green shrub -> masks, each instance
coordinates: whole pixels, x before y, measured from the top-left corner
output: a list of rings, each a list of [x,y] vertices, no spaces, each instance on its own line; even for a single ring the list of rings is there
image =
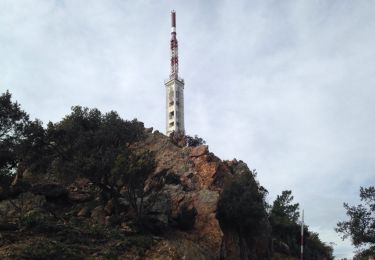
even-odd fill
[[[42,225],[46,223],[46,216],[41,212],[37,210],[32,210],[28,212],[25,215],[20,218],[20,225],[26,229],[35,228]]]
[[[163,181],[166,184],[170,184],[174,185],[179,184],[181,183],[179,175],[175,174],[172,170],[168,169],[164,169],[166,170],[161,171],[158,175],[153,178],[155,178],[154,180],[158,182],[159,182]]]
[[[187,146],[192,147],[200,146],[201,145],[206,144],[206,141],[205,140],[201,138],[196,135],[194,137],[186,135],[185,138],[185,139]]]
[[[177,222],[180,229],[185,230],[191,230],[194,226],[196,219],[197,211],[195,207],[189,208],[185,205],[184,204],[181,208],[179,214],[178,212]]]
[[[224,189],[220,196],[218,203],[217,211],[216,215],[221,225],[224,226],[234,228],[240,233],[244,232],[255,235],[261,232],[263,227],[262,222],[266,217],[266,214],[264,206],[264,193],[260,192],[258,185],[255,181],[251,173],[246,173],[235,176],[234,180],[229,183]]]

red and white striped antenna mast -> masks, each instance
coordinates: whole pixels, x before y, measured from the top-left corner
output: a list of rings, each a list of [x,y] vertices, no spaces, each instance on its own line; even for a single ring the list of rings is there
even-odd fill
[[[179,77],[179,69],[178,48],[178,44],[176,36],[176,13],[173,9],[171,12],[171,33],[170,48],[171,52],[170,61],[170,72],[169,79],[164,82],[166,89],[166,134],[169,135],[174,132],[185,134],[184,113],[184,80]]]
[[[171,53],[171,64],[170,79],[178,79],[178,44],[176,36],[176,12],[173,10],[172,9],[171,16],[171,39],[170,43]]]

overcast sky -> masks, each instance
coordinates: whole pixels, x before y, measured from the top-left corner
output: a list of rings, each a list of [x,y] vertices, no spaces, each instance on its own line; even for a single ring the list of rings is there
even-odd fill
[[[8,89],[30,115],[45,122],[57,121],[70,112],[70,107],[74,105],[96,107],[103,111],[116,110],[125,119],[139,118],[147,126],[165,132],[165,88],[163,84],[169,73],[170,12],[174,8],[177,13],[177,37],[179,41],[180,76],[185,79],[185,122],[187,134],[197,134],[205,139],[214,153],[223,159],[241,159],[257,170],[260,183],[268,189],[270,203],[283,190],[290,189],[305,211],[305,219],[311,230],[318,232],[324,241],[336,243],[335,250],[336,257],[353,256],[350,241],[342,241],[334,231],[337,221],[346,219],[342,202],[359,203],[359,186],[374,185],[375,163],[375,1],[318,0],[294,1],[214,1],[90,0],[0,0],[0,91]]]

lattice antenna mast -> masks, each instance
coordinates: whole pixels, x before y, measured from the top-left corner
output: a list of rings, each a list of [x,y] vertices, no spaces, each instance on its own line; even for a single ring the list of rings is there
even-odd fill
[[[176,12],[173,10],[171,13],[171,41],[170,45],[171,51],[171,66],[170,79],[178,79],[178,44],[176,36]]]

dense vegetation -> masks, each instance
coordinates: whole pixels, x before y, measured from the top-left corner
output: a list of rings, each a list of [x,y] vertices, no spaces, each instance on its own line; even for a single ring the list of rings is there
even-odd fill
[[[18,179],[24,176],[36,178],[40,177],[69,184],[78,177],[86,177],[101,190],[102,201],[114,200],[115,211],[119,205],[118,199],[125,198],[133,209],[138,224],[142,225],[142,216],[145,205],[144,199],[161,186],[161,180],[154,181],[145,190],[145,181],[154,170],[155,165],[153,154],[147,151],[136,152],[131,149],[131,144],[140,140],[144,137],[144,125],[136,120],[128,121],[121,119],[117,113],[112,111],[105,114],[96,109],[89,109],[78,106],[72,107],[72,112],[57,123],[49,122],[45,129],[39,120],[30,121],[28,115],[20,108],[19,104],[11,102],[11,93],[7,92],[0,97],[1,112],[0,117],[0,136],[1,140],[0,153],[0,176],[3,190],[9,189],[12,175],[17,175]]]
[[[292,196],[292,192],[289,190],[283,191],[281,195],[278,195],[270,208],[270,212],[269,217],[272,228],[273,236],[275,240],[275,244],[281,252],[283,250],[282,243],[285,243],[289,248],[289,253],[294,256],[300,256],[300,236],[301,226],[298,222],[299,214],[299,203],[293,203],[294,196]],[[310,231],[306,225],[304,228],[304,255],[305,259],[310,259],[314,260],[323,259],[333,259],[333,248],[321,241],[317,233]]]
[[[291,191],[283,191],[281,195],[278,195],[272,205],[267,205],[265,201],[267,191],[255,181],[256,174],[256,170],[241,169],[225,187],[220,197],[217,210],[217,217],[224,228],[228,227],[236,230],[240,234],[250,234],[254,235],[266,232],[264,222],[268,219],[271,226],[273,242],[273,249],[277,252],[296,257],[300,257],[301,226],[299,220],[300,215],[298,203],[293,203],[294,198]],[[306,225],[304,228],[304,259],[316,260],[327,259],[334,259],[332,247],[321,241],[317,233],[310,231]],[[264,210],[268,208],[268,213]],[[233,169],[235,173],[238,171]]]
[[[222,193],[219,200],[216,214],[222,226],[233,228],[240,234],[249,234],[256,235],[262,232],[261,228],[263,227],[262,222],[264,222],[266,218],[265,204],[264,201],[266,193],[266,190],[261,187],[258,183],[254,181],[254,177],[250,171],[235,175],[233,180],[227,184]]]
[[[346,209],[346,213],[350,220],[338,222],[337,226],[336,231],[342,234],[342,238],[345,239],[350,237],[354,246],[358,248],[357,259],[368,258],[368,256],[375,256],[375,187],[371,186],[366,188],[362,187],[360,189],[360,199],[365,203],[355,206],[350,206],[346,203],[344,203],[344,208]]]
[[[28,116],[17,103],[11,103],[11,93],[7,92],[0,97],[0,139],[1,143],[0,150],[1,155],[0,168],[3,174],[13,174],[17,168],[18,173],[22,174],[25,169],[30,170],[34,174],[47,173],[60,176],[64,173],[64,178],[70,175],[77,175],[82,174],[106,185],[112,168],[118,155],[129,152],[128,145],[142,138],[143,124],[135,120],[131,121],[126,121],[120,118],[117,113],[112,111],[103,115],[99,110],[84,108],[77,106],[72,108],[72,112],[59,122],[55,123],[50,122],[45,130],[39,120],[30,121]]]
[[[99,110],[84,108],[77,106],[72,108],[72,112],[57,123],[49,122],[45,128],[39,120],[30,120],[29,116],[17,102],[13,102],[11,94],[7,92],[0,96],[0,200],[1,204],[0,213],[0,246],[18,243],[8,254],[13,258],[32,259],[83,259],[83,255],[91,255],[94,250],[100,259],[114,259],[125,252],[134,251],[136,255],[141,255],[152,243],[151,237],[147,234],[153,227],[145,216],[144,210],[151,205],[163,180],[150,181],[145,189],[146,180],[155,168],[154,155],[148,151],[133,150],[131,145],[145,137],[143,123],[136,120],[126,121],[120,118],[116,112],[102,114]],[[81,186],[74,181],[87,179],[91,185],[83,184],[86,193],[79,193],[77,198],[68,198],[68,187],[76,189]],[[92,221],[87,221],[77,216],[77,212],[81,211],[83,216],[88,209],[91,213]],[[115,212],[110,219],[104,219],[103,209]],[[121,229],[132,233],[119,232],[119,223],[126,223],[134,226],[126,226]],[[109,224],[104,228],[99,223],[105,220]]]
[[[22,141],[27,137],[28,129],[33,122],[29,121],[29,116],[22,110],[17,102],[13,103],[11,100],[11,95],[8,91],[0,96],[0,165],[0,171],[3,175],[10,174],[15,168],[19,160],[18,154],[20,145]],[[34,124],[38,124],[37,120]]]

